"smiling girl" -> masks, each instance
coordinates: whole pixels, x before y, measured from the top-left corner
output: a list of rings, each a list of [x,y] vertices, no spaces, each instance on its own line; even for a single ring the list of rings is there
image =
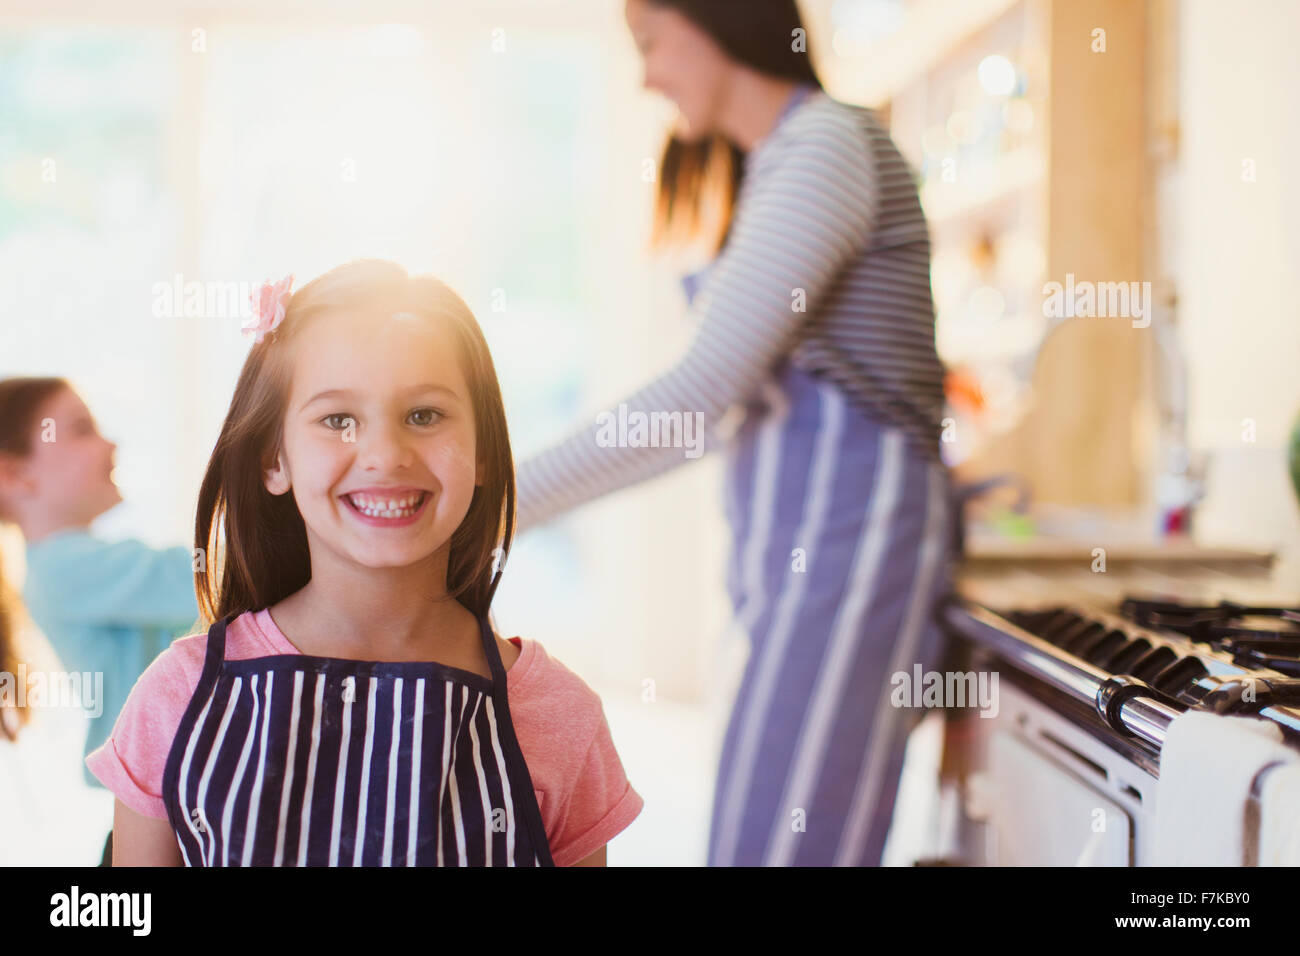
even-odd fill
[[[195,540],[207,553],[197,589],[209,631],[176,641],[141,677],[109,739],[86,763],[117,794],[114,865],[604,865],[606,843],[638,816],[643,802],[623,773],[597,694],[534,641],[498,638],[487,617],[514,522],[514,472],[499,384],[481,331],[464,301],[436,278],[410,277],[392,262],[360,261],[336,268],[290,296],[287,283],[262,291],[260,325],[199,493]]]

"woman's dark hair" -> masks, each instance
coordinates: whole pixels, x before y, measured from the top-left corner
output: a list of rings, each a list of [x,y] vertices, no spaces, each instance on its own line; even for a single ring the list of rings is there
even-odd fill
[[[743,177],[744,153],[737,145],[718,133],[695,142],[687,142],[672,134],[662,152],[651,242],[652,247],[673,246],[703,237],[712,241],[715,251],[722,248],[729,232],[734,204]],[[823,88],[813,66],[805,28],[794,0],[647,0],[655,7],[675,9],[708,35],[732,59],[766,75]],[[801,30],[802,44],[796,44],[796,30]]]
[[[356,260],[323,274],[292,295],[279,328],[251,348],[238,380],[227,416],[198,493],[195,539],[204,568],[198,579],[199,606],[206,625],[230,615],[269,607],[303,587],[311,577],[309,547],[304,524],[292,492],[274,496],[264,486],[264,471],[277,460],[292,374],[292,343],[314,317],[337,310],[377,316],[406,312],[448,325],[454,334],[474,413],[477,455],[487,459],[484,483],[476,487],[466,516],[451,538],[446,584],[449,594],[478,616],[486,616],[501,573],[493,575],[494,549],[509,553],[515,517],[514,469],[500,387],[484,336],[470,309],[454,291],[434,277],[410,277],[400,265],[382,260]]]
[[[65,379],[57,377],[12,377],[0,381],[0,454],[22,459],[31,453],[39,409],[60,391],[71,386]],[[0,672],[16,674],[19,661],[16,643],[16,621],[18,614],[18,599],[0,568]],[[29,707],[13,707],[13,713],[0,713],[0,734],[10,738],[18,728],[30,720]],[[0,501],[0,520],[13,520]],[[17,726],[12,726],[11,717],[17,717]]]

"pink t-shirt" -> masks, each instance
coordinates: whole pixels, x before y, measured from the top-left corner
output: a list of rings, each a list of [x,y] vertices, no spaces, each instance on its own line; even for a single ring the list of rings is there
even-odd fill
[[[598,695],[579,677],[545,651],[538,642],[515,637],[510,639],[522,652],[506,673],[510,712],[534,788],[554,862],[558,866],[571,866],[593,853],[628,826],[643,808],[643,799],[630,785],[615,749]],[[88,769],[129,808],[146,816],[167,819],[161,790],[165,763],[178,727],[201,676],[207,642],[206,632],[177,639],[153,661],[136,682],[106,742],[86,757]],[[225,659],[234,660],[300,653],[279,630],[267,609],[241,614],[227,628]]]

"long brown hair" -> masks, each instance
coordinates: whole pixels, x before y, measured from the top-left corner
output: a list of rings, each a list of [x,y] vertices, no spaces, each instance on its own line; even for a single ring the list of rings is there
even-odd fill
[[[0,673],[12,675],[12,680],[17,680],[20,659],[16,645],[16,631],[17,601],[3,575],[3,554],[0,552]],[[30,720],[30,712],[26,703],[10,707],[0,700],[0,735],[12,739],[18,729]],[[10,717],[17,717],[17,726],[11,726]]]
[[[729,233],[735,200],[744,174],[744,151],[722,134],[715,134],[691,143],[671,134],[662,153],[651,240],[652,249],[686,244],[701,238],[709,240],[716,251],[722,248]],[[764,74],[823,88],[813,66],[805,28],[794,0],[668,0],[649,0],[654,6],[675,9],[712,38],[715,43],[733,59]],[[794,30],[800,29],[806,45],[801,52],[794,49]]]
[[[459,358],[473,404],[478,454],[488,462],[483,484],[476,486],[466,518],[452,535],[446,581],[448,593],[477,615],[486,616],[501,573],[493,574],[495,548],[509,551],[515,518],[515,479],[503,401],[491,356],[480,327],[465,302],[443,282],[428,276],[409,276],[400,265],[382,260],[355,260],[323,274],[292,295],[279,328],[250,349],[198,495],[195,537],[204,569],[199,576],[199,604],[205,623],[274,604],[303,587],[312,576],[306,529],[292,494],[272,495],[263,484],[264,470],[274,465],[283,437],[283,424],[291,380],[290,344],[314,318],[327,311],[351,310],[361,314],[407,312],[450,325],[459,347]]]
[[[65,379],[57,377],[12,377],[0,381],[0,455],[23,459],[31,452],[37,414],[46,401],[70,385]],[[18,597],[3,573],[3,554],[0,552],[0,671],[15,676],[20,660],[16,643],[16,624],[19,614]],[[31,719],[28,706],[14,707],[19,728]],[[8,725],[9,714],[0,714],[0,733],[7,737],[14,728]],[[13,515],[6,513],[4,503],[0,500],[0,521],[13,521]]]

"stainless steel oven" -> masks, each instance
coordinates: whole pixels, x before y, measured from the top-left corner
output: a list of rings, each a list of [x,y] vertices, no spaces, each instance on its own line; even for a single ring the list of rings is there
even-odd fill
[[[971,865],[1058,865],[1139,866],[1151,863],[1161,749],[1169,723],[1190,707],[1225,714],[1248,714],[1277,723],[1285,744],[1300,750],[1300,612],[1285,608],[1253,608],[1230,604],[1202,607],[1126,598],[1118,607],[1064,606],[996,610],[956,598],[939,612],[953,640],[950,666],[999,673],[999,702],[995,717],[964,716],[972,771],[956,793],[957,829],[947,862]]]

